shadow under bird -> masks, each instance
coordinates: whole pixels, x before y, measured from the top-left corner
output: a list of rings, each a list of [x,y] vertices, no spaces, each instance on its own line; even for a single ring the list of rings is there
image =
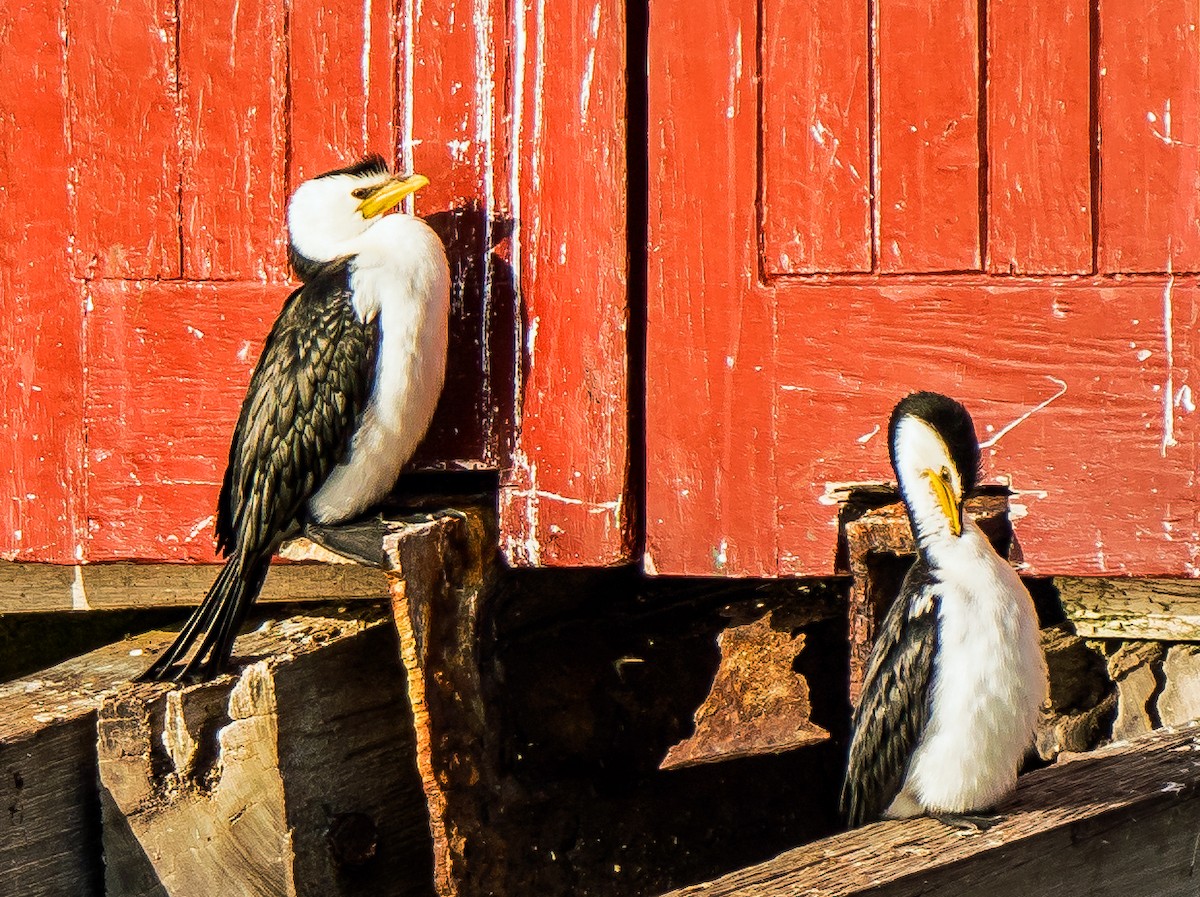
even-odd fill
[[[252,375],[233,436],[216,517],[216,546],[228,558],[205,598],[168,650],[142,675],[145,680],[211,678],[227,664],[235,636],[260,591],[272,557],[282,543],[310,524],[338,524],[355,518],[388,494],[431,423],[443,384],[446,364],[450,279],[444,246],[423,220],[403,213],[386,214],[429,182],[424,176],[394,177],[380,157],[370,157],[350,167],[327,172],[300,185],[288,203],[289,260],[303,284],[288,298],[272,329]]]
[[[964,515],[964,499],[976,485],[981,452],[972,421],[964,406],[940,394],[919,391],[899,401],[890,419],[889,436],[891,459],[917,544],[917,556],[881,626],[867,666],[860,702],[855,710],[848,770],[842,794],[843,810],[851,827],[879,819],[929,815],[957,827],[982,828],[998,818],[986,815],[1015,787],[1018,771],[1034,737],[1040,707],[1048,694],[1047,673],[1033,601],[1012,567],[998,555],[976,523]]]

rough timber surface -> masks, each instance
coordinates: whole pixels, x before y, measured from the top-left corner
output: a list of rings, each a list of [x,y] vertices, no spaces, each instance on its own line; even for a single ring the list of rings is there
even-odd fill
[[[1093,638],[1144,639],[1173,642],[1177,641],[1200,642],[1200,582],[1155,578],[1130,578],[1124,579],[1058,578],[1055,582],[1060,594],[1064,610],[1080,635]]]
[[[772,860],[713,881],[672,892],[670,897],[835,897],[864,894],[874,897],[949,897],[964,894],[992,897],[1011,894],[1104,897],[1145,894],[1183,897],[1196,894],[1196,849],[1200,812],[1200,726],[1193,722],[1177,729],[1162,730],[1023,776],[1015,796],[999,808],[1006,818],[987,832],[967,835],[929,819],[877,823],[792,850]]]
[[[427,817],[414,762],[412,733],[392,629],[378,608],[299,615],[268,623],[238,639],[234,651],[235,672],[198,685],[138,684],[108,697],[99,713],[99,762],[104,829],[105,881],[108,897],[192,897],[203,894],[244,895],[425,895],[431,893],[431,861]]]

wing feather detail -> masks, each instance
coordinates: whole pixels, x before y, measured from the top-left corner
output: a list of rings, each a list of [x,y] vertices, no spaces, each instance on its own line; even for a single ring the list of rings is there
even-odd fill
[[[234,433],[218,508],[216,531],[218,549],[227,554],[240,544],[249,553],[273,551],[279,539],[294,528],[302,516],[306,502],[345,455],[358,422],[368,402],[375,376],[379,339],[379,321],[359,322],[353,307],[348,268],[343,264],[307,282],[290,296],[273,327],[253,373]]]
[[[882,623],[866,669],[861,699],[853,715],[853,731],[848,767],[842,794],[842,808],[851,827],[879,819],[901,789],[913,751],[924,732],[929,716],[931,683],[937,639],[938,597],[935,584],[923,560],[918,559],[906,576],[899,595]]]

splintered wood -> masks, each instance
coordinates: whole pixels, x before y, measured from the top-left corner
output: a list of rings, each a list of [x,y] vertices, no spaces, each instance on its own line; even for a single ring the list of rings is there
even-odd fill
[[[106,700],[99,714],[99,760],[107,895],[192,896],[202,894],[243,895],[425,895],[430,893],[428,827],[413,755],[411,718],[407,713],[393,632],[378,610],[296,617],[267,625],[238,639],[234,654],[242,659],[260,657],[237,674],[183,688],[162,684],[133,685]]]
[[[1192,723],[1178,729],[1167,729],[1023,776],[1014,798],[999,808],[1006,818],[987,832],[967,835],[929,819],[877,823],[789,851],[771,860],[703,884],[672,892],[670,897],[843,897],[869,894],[874,897],[950,897],[967,893],[979,897],[1052,893],[1057,897],[1126,897],[1130,894],[1189,897],[1195,894],[1196,835],[1200,820],[1200,725]]]

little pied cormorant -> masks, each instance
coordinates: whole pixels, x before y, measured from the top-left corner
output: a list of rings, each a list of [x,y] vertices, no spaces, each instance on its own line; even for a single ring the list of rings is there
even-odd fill
[[[299,185],[288,205],[289,258],[302,284],[287,300],[272,329],[251,378],[233,436],[216,518],[216,542],[227,561],[201,604],[170,647],[142,677],[149,680],[213,677],[227,662],[235,635],[261,588],[272,557],[284,540],[297,534],[306,523],[337,524],[353,518],[387,495],[430,424],[443,384],[446,362],[450,278],[444,246],[425,221],[403,213],[384,215],[428,182],[424,176],[395,177],[380,157],[374,155],[353,166],[328,172]]]
[[[889,426],[891,459],[916,541],[918,555],[881,627],[868,662],[861,698],[855,713],[842,805],[851,827],[878,819],[930,815],[956,826],[981,827],[995,820],[984,814],[1015,787],[1018,770],[1033,740],[1040,706],[1047,696],[1047,672],[1032,598],[1009,563],[999,557],[979,527],[963,514],[964,497],[975,487],[981,453],[971,418],[962,405],[942,395],[920,391],[903,399],[894,409]]]

